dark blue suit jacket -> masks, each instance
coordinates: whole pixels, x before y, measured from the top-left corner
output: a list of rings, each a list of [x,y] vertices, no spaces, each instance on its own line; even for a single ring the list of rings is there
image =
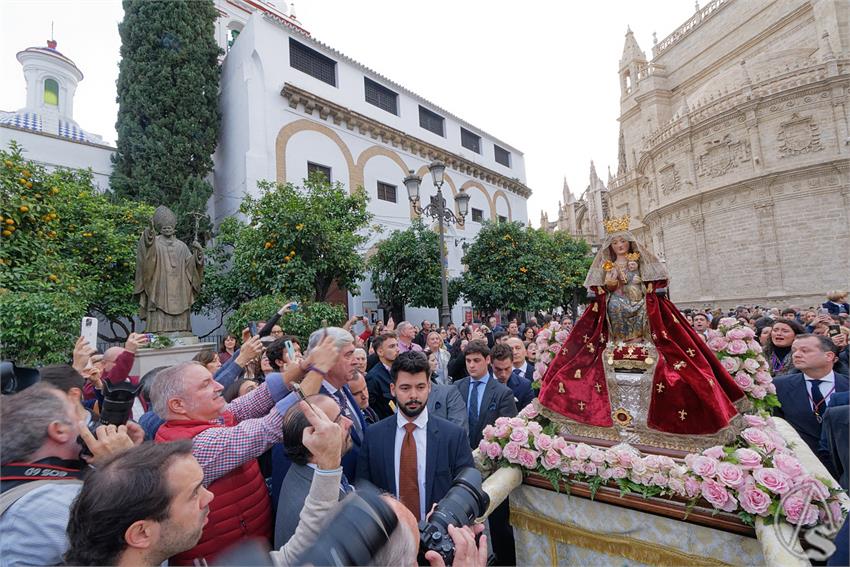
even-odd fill
[[[394,412],[388,403],[393,399],[390,390],[391,377],[389,372],[380,360],[377,364],[370,369],[366,376],[367,387],[369,394],[369,405],[377,414],[380,420],[394,414]]]
[[[432,505],[442,499],[452,485],[453,479],[462,468],[475,467],[466,432],[458,426],[446,420],[429,414],[427,425],[425,511],[429,511]],[[358,484],[369,483],[391,494],[396,494],[394,454],[397,428],[397,417],[393,415],[370,427],[368,437],[360,450],[357,471]]]
[[[533,377],[534,367],[529,362],[525,369],[525,378],[516,375],[512,373],[506,384],[513,392],[516,400],[516,405],[519,410],[523,408],[530,403],[536,397],[537,393],[532,387],[532,383],[530,377]]]
[[[281,486],[291,464],[282,443],[276,443],[272,448],[272,477],[271,482],[272,502],[276,509],[280,494]],[[349,432],[353,443],[350,451],[343,457],[342,462],[343,471],[350,482],[354,482],[357,469],[358,453],[363,443],[363,439],[357,432],[356,427],[352,426]],[[361,429],[365,435],[367,423],[356,401],[350,391],[349,386],[345,385],[343,390],[350,404],[354,408],[356,417],[361,425]],[[330,395],[323,385],[319,392]]]
[[[802,372],[797,372],[775,377],[774,382],[781,407],[774,410],[774,414],[787,420],[795,429],[815,454],[817,454],[821,436],[821,424],[817,420],[812,409],[804,378]],[[830,398],[830,402],[839,393],[848,391],[848,377],[840,374],[835,374],[835,390]]]

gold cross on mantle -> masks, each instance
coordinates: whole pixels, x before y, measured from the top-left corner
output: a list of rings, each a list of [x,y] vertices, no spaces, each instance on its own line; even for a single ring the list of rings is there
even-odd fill
[[[578,405],[580,411],[584,411],[585,407],[586,407],[586,403],[582,401],[579,401],[577,405]]]
[[[662,393],[665,388],[665,387],[664,383],[660,382],[659,382],[656,387],[657,393]]]
[[[602,389],[602,388],[601,384],[597,383],[596,383],[594,387],[596,389],[597,393],[601,393]]]
[[[688,348],[686,351],[688,355],[692,358],[695,356],[695,352],[692,348]]]
[[[683,409],[678,411],[679,417],[682,421],[686,420],[687,412]]]

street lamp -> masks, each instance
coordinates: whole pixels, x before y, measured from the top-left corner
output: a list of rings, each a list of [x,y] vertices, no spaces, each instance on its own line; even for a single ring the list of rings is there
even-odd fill
[[[441,189],[444,181],[445,164],[439,161],[434,161],[428,166],[432,177],[433,183],[437,190],[437,194],[431,197],[430,204],[424,207],[420,207],[420,190],[421,178],[415,174],[413,170],[409,170],[409,174],[403,181],[408,193],[408,197],[415,212],[419,215],[428,216],[437,220],[439,227],[439,240],[441,275],[442,305],[440,309],[440,325],[446,328],[451,321],[450,308],[448,303],[447,278],[447,263],[445,251],[445,235],[444,228],[446,224],[454,224],[463,225],[468,209],[470,197],[463,189],[454,197],[458,212],[457,216],[451,209],[446,207],[446,202],[442,195]]]

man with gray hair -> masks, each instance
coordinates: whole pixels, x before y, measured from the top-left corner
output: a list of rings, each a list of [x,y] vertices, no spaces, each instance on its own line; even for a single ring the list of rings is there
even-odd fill
[[[403,321],[396,327],[398,335],[398,348],[399,354],[410,351],[422,352],[422,347],[415,343],[414,339],[416,336],[416,329],[414,325],[407,321]]]
[[[366,433],[367,424],[363,414],[350,390],[348,383],[356,369],[357,361],[354,356],[354,340],[350,332],[338,327],[327,327],[315,331],[311,334],[308,342],[307,353],[308,358],[312,355],[313,349],[324,341],[332,341],[337,350],[335,361],[322,374],[321,386],[318,391],[332,397],[340,408],[340,413],[352,422],[350,433],[353,447],[343,458],[342,464],[345,475],[351,482],[355,480],[358,455]],[[272,501],[278,503],[282,484],[291,464],[282,445],[277,443],[272,449]],[[308,392],[304,394],[312,394],[316,391]]]
[[[270,538],[272,531],[272,510],[264,480],[256,458],[282,439],[283,414],[299,399],[296,393],[289,393],[288,384],[303,379],[301,389],[308,395],[318,392],[323,379],[335,365],[339,350],[331,337],[315,342],[310,353],[301,363],[289,365],[284,374],[273,374],[260,387],[228,404],[222,396],[223,388],[203,365],[193,362],[181,363],[158,373],[152,391],[155,412],[166,420],[156,433],[156,443],[192,438],[192,453],[203,469],[203,484],[216,496],[210,505],[209,520],[197,546],[172,558],[174,564],[187,564],[204,559],[210,562],[223,550],[240,540],[253,537]]]
[[[83,475],[88,467],[80,458],[79,435],[83,438],[93,455],[91,462],[96,463],[133,445],[124,426],[100,426],[96,440],[82,422],[78,413],[79,402],[74,402],[60,390],[48,383],[40,383],[14,395],[5,395],[0,398],[0,454],[2,458],[2,476],[0,480],[0,534],[0,561],[2,565],[54,565],[63,563],[62,557],[68,547],[66,532],[71,504],[81,489]]]

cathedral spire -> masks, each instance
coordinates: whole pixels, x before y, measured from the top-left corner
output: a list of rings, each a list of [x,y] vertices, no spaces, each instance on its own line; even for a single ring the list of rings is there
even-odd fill
[[[632,61],[646,62],[646,55],[641,49],[634,36],[632,31],[629,26],[626,31],[623,51],[620,62],[621,68],[628,66]]]
[[[572,193],[569,187],[567,182],[566,177],[564,177],[563,188],[563,202],[568,205],[575,202],[575,198]]]

